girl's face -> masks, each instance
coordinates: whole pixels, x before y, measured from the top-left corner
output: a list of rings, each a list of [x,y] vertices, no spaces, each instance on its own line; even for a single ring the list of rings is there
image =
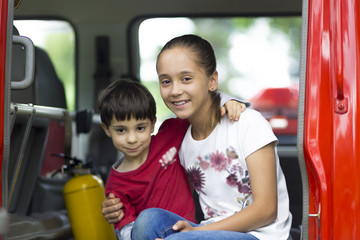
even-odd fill
[[[189,120],[192,124],[196,121],[202,121],[208,118],[207,114],[212,102],[210,92],[217,90],[218,76],[216,71],[211,76],[207,76],[204,69],[195,62],[196,56],[186,48],[178,47],[166,50],[159,56],[157,64],[157,69],[160,85],[160,91],[163,99],[168,108],[180,118]]]

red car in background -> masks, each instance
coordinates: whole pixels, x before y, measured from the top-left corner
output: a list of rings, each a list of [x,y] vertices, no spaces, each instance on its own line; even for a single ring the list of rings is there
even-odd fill
[[[251,102],[251,107],[260,112],[268,120],[272,127],[274,132],[277,136],[279,138],[280,144],[289,145],[296,145],[297,124],[298,110],[298,106],[299,90],[298,85],[288,87],[280,88],[267,88],[262,90],[248,101]]]

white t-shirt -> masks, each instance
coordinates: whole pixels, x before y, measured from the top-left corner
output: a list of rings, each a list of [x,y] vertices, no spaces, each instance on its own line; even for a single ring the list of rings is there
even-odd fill
[[[252,153],[266,145],[277,140],[267,120],[258,112],[248,108],[241,116],[238,122],[231,123],[226,115],[206,139],[198,141],[194,140],[191,135],[191,125],[185,136],[179,153],[181,163],[186,170],[192,180],[194,188],[199,194],[199,199],[205,219],[202,223],[206,224],[224,219],[241,210],[253,202],[247,165],[245,159]],[[249,233],[260,239],[273,240],[287,239],[289,235],[292,220],[292,216],[289,210],[289,199],[284,175],[279,165],[279,159],[275,148],[276,155],[278,199],[278,208],[277,219],[272,223]]]

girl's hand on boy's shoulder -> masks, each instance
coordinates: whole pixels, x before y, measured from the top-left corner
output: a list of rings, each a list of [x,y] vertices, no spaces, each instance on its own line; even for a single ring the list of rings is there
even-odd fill
[[[242,112],[244,112],[246,109],[246,105],[243,103],[239,102],[235,100],[231,100],[227,102],[226,102],[224,106],[221,109],[221,116],[223,116],[227,113],[229,118],[231,122],[238,121]]]

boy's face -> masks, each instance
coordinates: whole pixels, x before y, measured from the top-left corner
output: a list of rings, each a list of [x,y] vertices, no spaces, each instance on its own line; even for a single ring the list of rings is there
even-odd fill
[[[113,144],[117,150],[121,151],[125,156],[125,160],[141,160],[139,159],[145,160],[147,156],[151,139],[151,134],[153,133],[156,120],[152,122],[148,118],[141,120],[137,120],[133,117],[129,120],[119,121],[113,116],[110,126],[106,127],[103,123],[102,126],[105,132],[112,140]]]

